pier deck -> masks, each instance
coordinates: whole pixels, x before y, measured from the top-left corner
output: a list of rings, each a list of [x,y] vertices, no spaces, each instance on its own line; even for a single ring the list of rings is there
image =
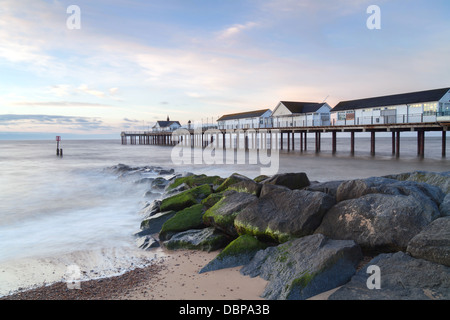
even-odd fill
[[[182,129],[175,132],[121,132],[121,141],[123,145],[130,144],[172,146],[179,144],[195,147],[206,147],[212,142],[216,148],[253,149],[275,148],[281,150],[285,149],[289,151],[297,148],[301,151],[307,150],[307,133],[315,133],[315,152],[321,152],[321,133],[332,133],[332,152],[337,153],[337,133],[350,133],[350,150],[353,155],[355,151],[355,133],[370,132],[370,153],[375,156],[376,132],[392,133],[392,154],[400,157],[401,132],[417,132],[417,154],[423,158],[425,154],[425,132],[442,132],[442,157],[446,157],[446,138],[450,122],[443,123],[406,123],[361,125],[293,127],[250,128],[230,129]],[[295,134],[300,135],[297,143]],[[244,142],[241,146],[242,138]]]

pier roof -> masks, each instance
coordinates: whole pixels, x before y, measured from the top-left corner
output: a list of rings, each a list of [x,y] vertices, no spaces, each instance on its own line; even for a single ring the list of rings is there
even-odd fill
[[[217,120],[218,121],[234,120],[247,118],[251,118],[260,117],[266,113],[268,111],[270,111],[270,109],[262,109],[264,110],[248,111],[250,112],[237,113],[224,115]]]
[[[407,93],[384,96],[376,97],[354,100],[347,101],[343,101],[339,103],[331,110],[332,112],[358,109],[379,107],[388,106],[409,104],[429,102],[439,101],[450,89],[450,87],[438,89],[416,92]]]

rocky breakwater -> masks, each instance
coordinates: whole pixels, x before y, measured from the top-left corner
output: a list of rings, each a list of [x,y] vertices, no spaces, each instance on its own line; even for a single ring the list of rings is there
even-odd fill
[[[216,251],[221,250],[219,254],[202,268],[201,273],[224,268],[242,266],[241,273],[252,277],[259,276],[269,281],[262,297],[269,299],[306,299],[334,288],[341,287],[331,295],[329,299],[450,299],[450,215],[448,211],[448,199],[449,173],[432,173],[420,172],[394,176],[342,181],[311,182],[305,173],[280,174],[270,177],[261,176],[253,179],[237,174],[224,178],[216,176],[196,175],[189,174],[175,177],[168,182],[161,197],[144,207],[141,229],[136,235],[140,246],[145,249],[159,244],[173,250],[182,249]],[[380,268],[380,289],[370,289],[367,282],[371,274],[368,267],[374,265]]]

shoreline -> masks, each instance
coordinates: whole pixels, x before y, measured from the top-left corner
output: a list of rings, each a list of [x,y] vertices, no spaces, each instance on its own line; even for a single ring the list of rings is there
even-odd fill
[[[198,271],[218,254],[218,251],[211,252],[199,251],[169,251],[159,248],[157,250],[163,252],[163,256],[149,266],[128,271],[121,275],[112,277],[84,281],[80,282],[80,290],[68,288],[66,282],[58,282],[53,284],[11,294],[0,298],[0,300],[264,300],[260,296],[268,282],[259,277],[253,278],[239,274],[240,267],[225,269],[199,274]]]

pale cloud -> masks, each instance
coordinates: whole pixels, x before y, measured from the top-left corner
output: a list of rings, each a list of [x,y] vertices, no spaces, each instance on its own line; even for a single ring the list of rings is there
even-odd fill
[[[236,24],[232,26],[227,28],[219,33],[219,39],[228,39],[232,37],[236,36],[247,30],[251,29],[259,25],[255,22],[248,22],[244,24]]]
[[[89,88],[88,85],[84,84],[81,84],[77,89],[77,90],[87,94],[102,98],[105,96],[105,93],[101,91]]]

